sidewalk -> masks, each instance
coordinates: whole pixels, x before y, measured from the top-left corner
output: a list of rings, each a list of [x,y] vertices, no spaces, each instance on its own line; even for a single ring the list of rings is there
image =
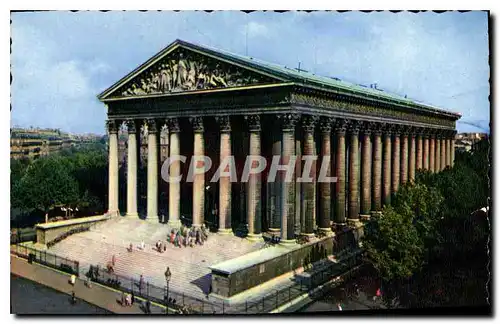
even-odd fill
[[[89,303],[108,310],[113,313],[118,314],[144,314],[144,311],[141,309],[142,299],[136,297],[136,301],[131,307],[124,307],[120,305],[121,297],[121,292],[93,283],[91,288],[86,287],[83,280],[77,278],[74,288],[69,282],[70,275],[35,263],[30,264],[24,259],[11,255],[11,272],[14,274],[52,288],[61,292],[68,294],[68,299],[73,290],[76,297]],[[151,310],[152,314],[165,314],[165,308],[155,303],[151,303]]]

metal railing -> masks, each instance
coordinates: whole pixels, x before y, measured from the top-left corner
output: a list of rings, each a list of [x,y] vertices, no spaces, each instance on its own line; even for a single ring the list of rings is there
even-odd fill
[[[195,297],[164,287],[157,286],[147,281],[141,281],[133,278],[108,272],[106,268],[92,265],[85,274],[93,281],[126,293],[167,306],[166,310],[171,309],[179,313],[198,314],[255,314],[268,313],[300,296],[314,288],[327,282],[336,277],[352,273],[352,270],[361,264],[361,257],[362,251],[357,245],[350,232],[338,233],[335,238],[334,253],[337,257],[337,262],[326,260],[308,266],[305,270],[308,276],[295,275],[293,283],[262,298],[237,304],[233,304]],[[11,249],[11,253],[24,257],[53,268],[78,275],[79,269],[79,263],[47,252],[17,244]]]
[[[77,261],[62,257],[45,251],[19,244],[14,244],[16,245],[11,245],[11,253],[23,258],[27,259],[29,263],[35,262],[49,267],[57,270],[65,272],[69,274],[75,274],[78,278],[79,274],[79,262]]]

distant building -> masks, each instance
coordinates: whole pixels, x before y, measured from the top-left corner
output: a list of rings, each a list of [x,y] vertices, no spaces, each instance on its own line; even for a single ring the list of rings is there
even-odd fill
[[[11,151],[10,158],[17,159],[23,158],[36,159],[41,156],[45,156],[76,145],[86,144],[99,141],[102,136],[93,134],[75,135],[63,132],[58,129],[22,128],[11,128],[11,135],[10,143]]]
[[[455,140],[455,149],[458,151],[465,151],[467,152],[473,150],[475,144],[484,139],[488,137],[488,133],[460,133],[456,135]]]

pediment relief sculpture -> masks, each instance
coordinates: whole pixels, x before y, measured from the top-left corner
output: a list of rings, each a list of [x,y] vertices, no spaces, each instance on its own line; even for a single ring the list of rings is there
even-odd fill
[[[223,88],[269,83],[276,81],[271,78],[207,57],[192,52],[179,50],[166,57],[125,85],[117,92],[124,96],[171,93],[187,91]]]

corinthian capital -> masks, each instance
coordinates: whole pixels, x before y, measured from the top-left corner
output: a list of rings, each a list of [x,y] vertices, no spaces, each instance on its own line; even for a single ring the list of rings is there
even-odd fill
[[[304,131],[309,133],[314,132],[315,127],[319,118],[315,115],[306,115],[302,117],[302,126]]]
[[[260,115],[245,115],[244,117],[248,125],[249,129],[249,131],[254,132],[259,132],[261,129]]]
[[[126,121],[127,129],[128,133],[135,133],[137,132],[136,121],[134,119],[130,119]]]
[[[293,131],[295,128],[295,126],[300,117],[298,114],[289,113],[287,114],[282,114],[278,115],[278,118],[281,122],[282,130],[285,131]]]
[[[229,132],[231,131],[231,127],[230,118],[228,115],[223,115],[225,116],[216,116],[215,118],[218,124],[219,124],[220,130],[222,132]]]
[[[180,127],[178,118],[170,118],[166,120],[166,125],[168,125],[169,132],[172,133],[176,133],[180,132]]]
[[[203,118],[204,117],[198,116],[197,117],[193,117],[189,118],[190,121],[193,127],[193,131],[199,133],[203,132],[204,131]]]
[[[154,119],[147,119],[146,122],[148,133],[156,133],[158,130],[158,124],[156,120]]]
[[[119,129],[121,125],[121,121],[112,119],[106,121],[106,127],[109,133],[112,134],[117,134]]]
[[[321,117],[320,122],[320,129],[322,133],[330,133],[334,125],[335,119],[331,117]]]
[[[349,120],[348,126],[349,132],[353,135],[355,135],[359,134],[360,128],[361,130],[362,123],[361,121],[355,120]]]

